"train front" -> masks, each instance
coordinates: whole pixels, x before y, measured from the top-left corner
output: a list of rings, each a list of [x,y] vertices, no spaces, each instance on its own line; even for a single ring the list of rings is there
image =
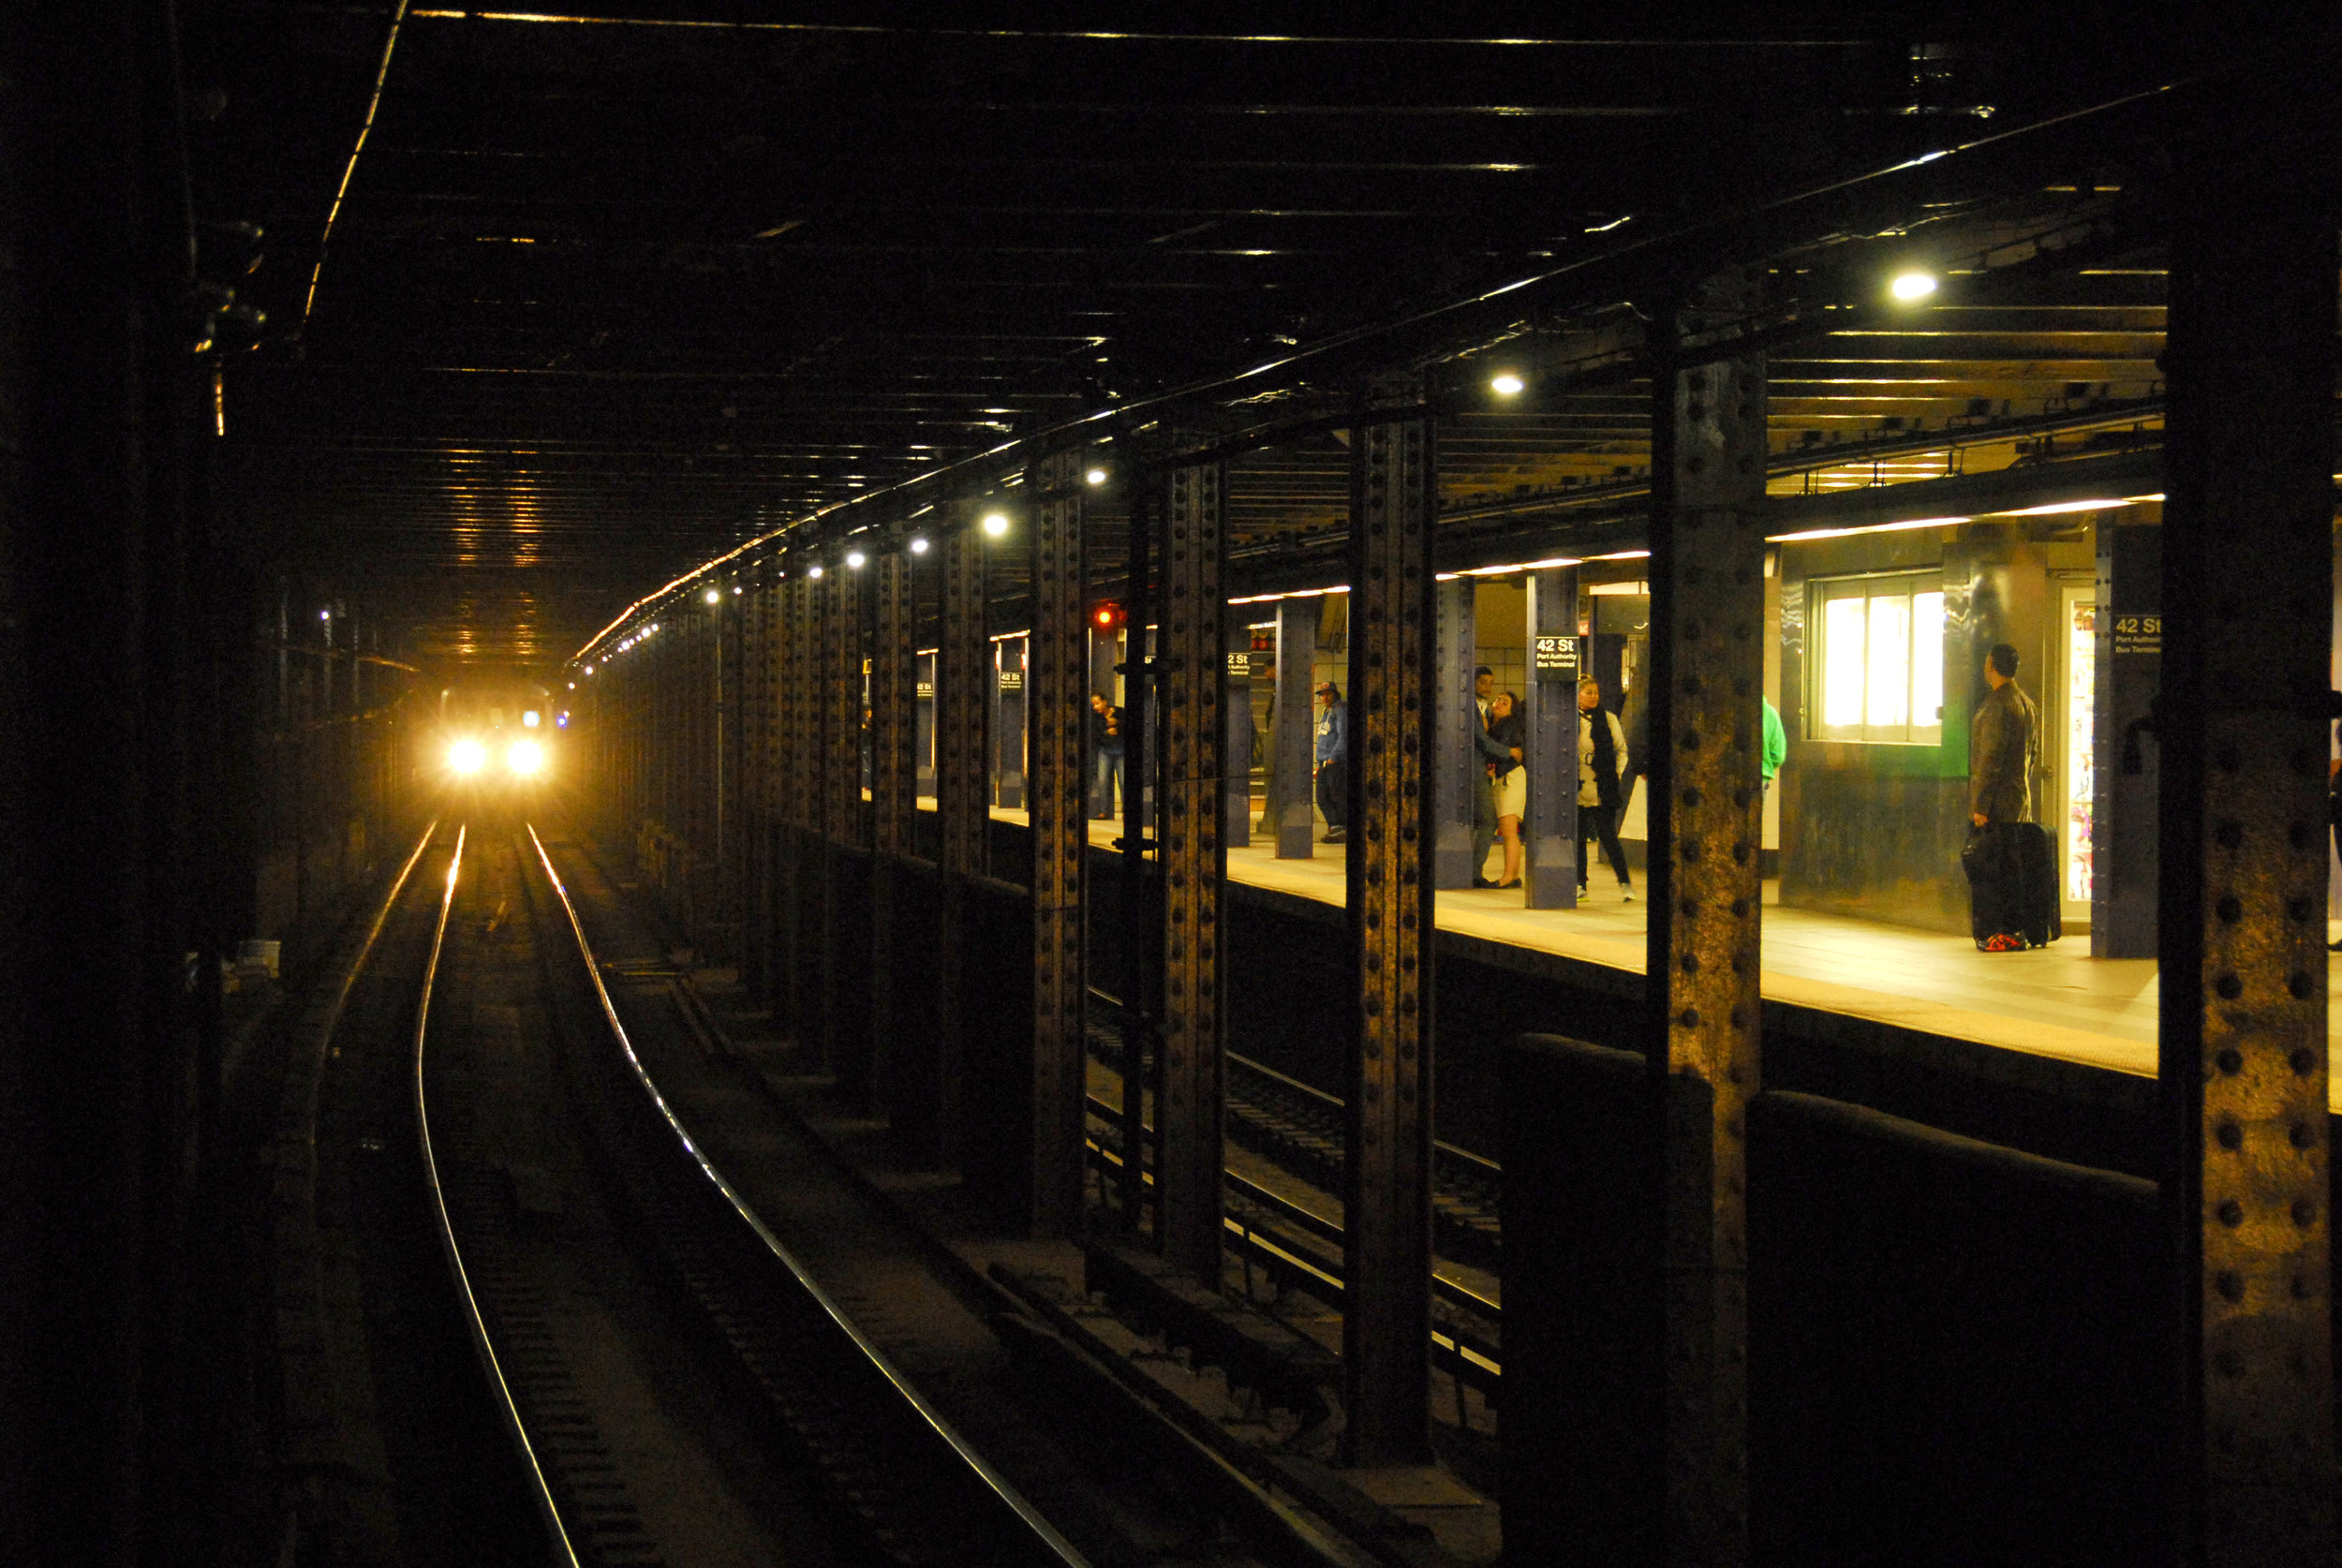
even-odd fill
[[[450,808],[467,817],[524,819],[536,812],[556,772],[557,730],[548,692],[524,685],[445,691],[441,694],[437,761]]]

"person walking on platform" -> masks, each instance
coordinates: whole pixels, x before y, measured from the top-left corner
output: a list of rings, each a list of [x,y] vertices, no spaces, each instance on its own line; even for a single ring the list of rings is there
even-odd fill
[[[1504,869],[1495,885],[1499,888],[1520,888],[1524,851],[1519,830],[1526,805],[1528,777],[1525,764],[1526,725],[1519,697],[1505,690],[1491,699],[1490,737],[1506,749],[1506,762],[1491,764],[1494,770],[1492,784],[1499,830],[1504,851]]]
[[[1316,801],[1328,824],[1322,842],[1338,843],[1346,837],[1347,778],[1346,706],[1336,685],[1329,680],[1316,690],[1324,705],[1315,730]]]
[[[1493,786],[1495,765],[1508,759],[1506,750],[1489,734],[1490,712],[1495,689],[1493,672],[1484,664],[1475,668],[1474,706],[1473,835],[1472,886],[1488,889],[1497,884],[1485,876],[1486,862],[1497,834],[1497,815]]]
[[[1587,893],[1590,869],[1589,846],[1596,834],[1619,880],[1623,901],[1634,897],[1626,859],[1617,833],[1627,764],[1626,736],[1617,716],[1601,706],[1601,685],[1590,676],[1579,685],[1579,774],[1577,853],[1581,898]]]
[[[1984,674],[1989,690],[1970,720],[1970,847],[1963,859],[1969,862],[1973,929],[1978,947],[1986,952],[2018,951],[2028,945],[2024,935],[2026,881],[2022,830],[2032,822],[2031,781],[2039,761],[2039,717],[2037,704],[2014,682],[2020,656],[2005,642],[1989,649]]]

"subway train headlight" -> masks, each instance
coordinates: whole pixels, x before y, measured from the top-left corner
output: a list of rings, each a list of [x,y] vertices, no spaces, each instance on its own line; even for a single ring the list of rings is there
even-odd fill
[[[456,775],[468,777],[477,774],[484,765],[486,759],[485,747],[476,739],[465,738],[455,741],[450,746],[447,760],[451,771]]]
[[[542,771],[545,760],[543,749],[540,744],[532,740],[524,739],[513,742],[507,752],[507,766],[513,775],[524,777],[535,777]]]

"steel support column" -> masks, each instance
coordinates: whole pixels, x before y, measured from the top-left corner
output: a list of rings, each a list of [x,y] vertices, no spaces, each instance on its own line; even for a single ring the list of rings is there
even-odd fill
[[[1312,858],[1314,838],[1313,785],[1313,669],[1322,600],[1314,596],[1276,602],[1275,702],[1272,717],[1268,813],[1276,858]]]
[[[834,844],[858,843],[862,812],[861,768],[862,604],[860,577],[841,565],[832,567],[823,584],[822,643],[818,653],[822,661],[823,780],[823,833]]]
[[[906,855],[913,853],[916,806],[913,744],[916,703],[911,555],[894,549],[875,558],[877,610],[871,669],[872,797],[875,848],[884,854]]]
[[[994,749],[991,801],[1004,809],[1028,808],[1028,672],[1031,639],[1010,637],[990,644],[989,657],[993,663],[991,699],[993,705],[991,731]]]
[[[1066,1235],[1078,1227],[1084,1168],[1085,1043],[1084,877],[1088,827],[1084,784],[1089,723],[1084,541],[1086,488],[1079,452],[1062,452],[1036,465],[1032,549],[1032,622],[1028,675],[1034,966],[1029,1227],[1037,1235]]]
[[[986,639],[986,570],[984,536],[971,518],[941,539],[943,575],[936,701],[938,735],[937,798],[943,870],[966,877],[986,873],[988,791],[986,733],[991,678],[990,650]]]
[[[1433,588],[1430,540],[1436,488],[1429,420],[1364,425],[1353,431],[1349,622],[1350,821],[1345,848],[1347,920],[1358,983],[1347,1088],[1343,1457],[1349,1465],[1412,1464],[1429,1457],[1433,896],[1430,848]]]
[[[1677,1080],[1653,1101],[1665,1253],[1661,1309],[1666,1561],[1708,1564],[1740,1563],[1747,1559],[1745,1104],[1759,1087],[1759,862],[1766,375],[1761,357],[1748,356],[1660,372],[1654,382],[1650,825],[1647,1050],[1653,1073]],[[1736,274],[1712,283],[1682,309],[1675,329],[1687,337],[1722,329],[1742,317],[1750,289]]]
[[[1223,1274],[1223,1016],[1220,981],[1221,906],[1226,863],[1222,839],[1224,666],[1223,658],[1223,472],[1217,464],[1174,469],[1169,475],[1164,525],[1160,864],[1164,903],[1161,1099],[1157,1111],[1157,1227],[1164,1259],[1217,1289]]]
[[[2325,715],[2331,620],[2336,253],[2335,222],[2307,197],[2223,169],[2185,194],[2172,250],[2167,363],[2171,391],[2162,569],[2160,1036],[2164,1205],[2172,1245],[2178,1357],[2178,1561],[2204,1564],[2322,1562],[2335,1546],[2325,902]]]
[[[1249,625],[1241,609],[1223,609],[1220,622],[1225,673],[1223,720],[1223,799],[1222,838],[1224,848],[1249,847],[1252,841],[1252,759],[1256,734],[1252,694],[1253,672]],[[1222,500],[1225,505],[1226,486],[1223,469]]]
[[[1433,871],[1436,888],[1471,888],[1484,868],[1474,862],[1475,771],[1486,766],[1474,744],[1475,730],[1474,672],[1476,665],[1475,580],[1469,577],[1437,584],[1435,593],[1436,682],[1431,730],[1433,807]]]
[[[1577,686],[1579,662],[1578,573],[1574,568],[1547,568],[1529,574],[1526,630],[1530,654],[1526,762],[1529,784],[1526,818],[1520,827],[1525,845],[1525,905],[1531,909],[1570,909],[1578,902],[1577,826],[1579,777]]]

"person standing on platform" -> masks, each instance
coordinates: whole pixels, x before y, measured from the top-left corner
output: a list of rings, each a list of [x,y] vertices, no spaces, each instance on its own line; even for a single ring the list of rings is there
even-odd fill
[[[1092,693],[1090,728],[1094,762],[1092,816],[1101,820],[1114,817],[1118,791],[1122,783],[1124,748],[1121,726],[1125,711],[1110,704],[1105,697]]]
[[[1760,761],[1762,791],[1767,793],[1786,755],[1786,734],[1780,716],[1769,699],[1761,699],[1762,740]],[[1630,728],[1630,749],[1632,744]]]
[[[1474,705],[1473,839],[1472,886],[1488,889],[1497,884],[1485,876],[1486,862],[1497,834],[1497,817],[1493,785],[1494,767],[1508,759],[1507,751],[1489,734],[1490,712],[1495,689],[1493,672],[1485,665],[1475,667]]]
[[[1978,855],[1971,877],[1972,924],[1978,946],[1988,953],[2023,950],[2021,865],[2014,828],[2032,820],[2031,781],[2038,762],[2039,722],[2038,706],[2014,682],[2020,658],[2013,646],[2004,643],[1990,648],[1983,675],[1990,689],[1972,717],[1970,731],[1971,819]]]
[[[1526,727],[1520,701],[1515,692],[1498,692],[1491,701],[1490,737],[1506,749],[1507,761],[1494,765],[1493,791],[1499,830],[1504,851],[1504,869],[1495,885],[1499,888],[1520,888],[1524,849],[1519,829],[1525,813],[1528,781],[1525,764]]]
[[[1336,685],[1329,681],[1316,690],[1324,707],[1315,729],[1313,752],[1316,764],[1316,801],[1328,825],[1322,842],[1340,843],[1346,837],[1347,777],[1346,706]]]
[[[1596,834],[1619,880],[1623,901],[1632,901],[1634,895],[1626,860],[1617,832],[1627,764],[1626,739],[1618,717],[1602,706],[1600,683],[1589,676],[1579,687],[1579,775],[1577,852],[1580,897],[1586,896],[1590,870],[1589,845]]]

